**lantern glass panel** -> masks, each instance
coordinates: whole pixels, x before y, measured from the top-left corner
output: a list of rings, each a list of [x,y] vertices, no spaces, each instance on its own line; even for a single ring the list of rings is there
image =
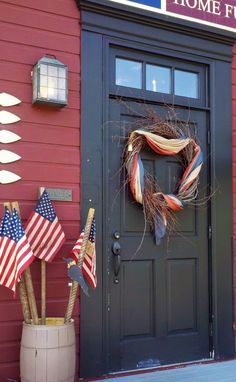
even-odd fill
[[[33,99],[36,99],[37,97],[37,87],[34,87],[33,90]]]
[[[48,80],[48,87],[53,88],[57,88],[57,78],[55,77],[50,77],[49,75]]]
[[[48,66],[44,64],[41,64],[40,67],[40,74],[48,75],[47,74],[48,71],[47,70]]]
[[[40,97],[45,98],[49,97],[48,96],[48,88],[43,86],[40,86]]]
[[[59,77],[62,78],[66,78],[66,69],[61,67],[59,69]]]
[[[48,77],[44,75],[40,75],[40,84],[41,86],[45,86],[46,87],[48,85],[47,80]]]
[[[67,93],[68,89],[67,80],[67,66],[66,66],[55,58],[53,59],[45,56],[37,62],[33,69],[33,103],[38,103],[49,104],[57,106],[65,106],[67,103]]]
[[[37,91],[38,84],[37,69],[34,69],[33,74],[33,89]],[[37,95],[37,92],[36,93]]]
[[[57,77],[58,75],[58,68],[54,66],[50,66],[49,64],[48,69],[48,75],[51,76]]]
[[[65,101],[66,101],[66,91],[64,90],[60,90],[59,88],[58,92],[58,96],[60,100]]]
[[[53,88],[50,88],[49,86],[48,91],[48,99],[50,99],[57,100],[58,96],[58,92],[57,89]]]
[[[58,81],[58,88],[61,89],[66,89],[66,82],[65,78],[59,78]]]

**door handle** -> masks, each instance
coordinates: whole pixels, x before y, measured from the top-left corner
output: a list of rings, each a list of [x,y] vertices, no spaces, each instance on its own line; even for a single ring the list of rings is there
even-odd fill
[[[121,247],[119,243],[117,241],[112,244],[112,251],[114,256],[113,261],[114,270],[115,278],[116,276],[115,282],[118,283],[118,279],[117,278],[119,274],[120,270],[121,262]]]

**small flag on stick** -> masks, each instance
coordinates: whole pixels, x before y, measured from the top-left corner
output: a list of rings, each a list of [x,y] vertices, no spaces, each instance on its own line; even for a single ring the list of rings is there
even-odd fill
[[[59,222],[51,202],[48,195],[46,191],[44,191],[41,196],[34,210],[28,220],[26,224],[25,231],[33,252],[36,257],[47,262],[52,262],[52,261],[64,242],[65,240],[65,235]]]
[[[95,219],[93,218],[92,224],[90,229],[88,241],[86,247],[85,253],[82,265],[82,270],[84,275],[92,288],[96,288],[97,284],[96,265],[96,249],[95,245],[96,241],[96,230]],[[72,250],[72,254],[70,254],[70,257],[78,263],[80,259],[80,253],[84,235],[84,231],[82,231]]]
[[[3,220],[0,227],[0,282],[1,284],[15,292],[16,286],[23,271],[31,264],[34,259],[34,257],[27,239],[20,219],[16,210],[14,208],[12,216],[9,211],[6,207],[5,212]]]
[[[92,288],[96,288],[97,284],[96,265],[96,230],[95,219],[93,219],[86,248],[82,269],[84,275],[88,281]]]

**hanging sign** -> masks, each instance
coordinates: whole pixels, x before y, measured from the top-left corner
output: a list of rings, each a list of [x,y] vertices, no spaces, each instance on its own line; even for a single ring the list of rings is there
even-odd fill
[[[139,8],[179,18],[196,22],[210,26],[233,32],[236,32],[236,0],[107,0],[109,1]]]

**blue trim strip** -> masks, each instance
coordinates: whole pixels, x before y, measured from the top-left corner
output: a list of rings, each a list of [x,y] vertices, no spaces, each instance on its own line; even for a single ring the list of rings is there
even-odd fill
[[[150,6],[156,8],[161,9],[161,0],[129,0],[135,3],[141,4],[143,5]]]

